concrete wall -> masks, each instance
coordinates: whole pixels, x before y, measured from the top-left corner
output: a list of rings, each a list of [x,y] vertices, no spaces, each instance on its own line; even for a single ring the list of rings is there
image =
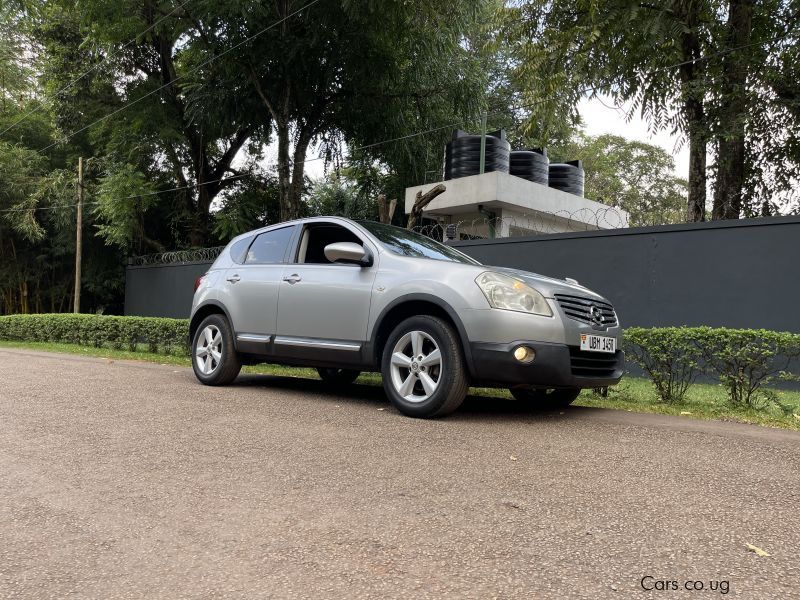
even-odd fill
[[[786,217],[602,231],[595,231],[491,240],[478,240],[452,243],[483,263],[519,268],[561,278],[568,276],[608,297],[615,305],[624,326],[702,325],[769,329],[800,332],[800,217]]]
[[[769,329],[800,332],[800,217],[777,218],[561,234],[459,242],[453,244],[484,263],[520,268],[557,277],[569,276],[607,296],[615,305],[624,326],[703,325]],[[203,274],[211,262],[196,262],[127,268],[125,314],[153,316],[188,317],[195,278]]]
[[[553,231],[583,230],[588,227],[604,229],[626,227],[629,221],[627,212],[595,201],[570,194],[502,172],[491,172],[483,174],[443,181],[446,191],[435,198],[424,210],[424,216],[434,219],[443,219],[447,224],[472,219],[476,213],[483,218],[478,212],[478,205],[500,216],[501,211],[511,210],[516,215],[524,215],[537,223],[552,217]],[[418,191],[425,193],[437,184],[432,183],[405,189],[404,212],[410,212]],[[541,226],[533,227],[534,231],[550,231]]]

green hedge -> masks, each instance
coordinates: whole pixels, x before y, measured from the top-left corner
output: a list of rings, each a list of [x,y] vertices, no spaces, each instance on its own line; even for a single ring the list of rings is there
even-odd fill
[[[81,314],[32,314],[30,315],[13,315],[0,317],[0,339],[20,341],[67,343],[98,347],[105,346],[120,350],[124,349],[135,351],[139,345],[146,345],[148,351],[156,353],[179,353],[188,354],[188,320],[179,319],[91,315]]]
[[[665,402],[680,402],[698,374],[704,373],[719,381],[725,387],[731,405],[759,408],[776,401],[776,395],[763,387],[776,379],[800,380],[799,374],[788,371],[793,367],[798,368],[797,361],[800,356],[800,334],[773,331],[699,327],[682,327],[678,328],[631,328],[626,331],[624,345],[629,360],[641,366],[650,377],[661,400]]]
[[[798,373],[789,372],[790,368],[797,368],[797,361],[800,356],[800,334],[758,330],[744,330],[703,327],[680,327],[676,328],[631,328],[625,331],[624,348],[630,361],[639,365],[651,379],[661,400],[670,403],[682,402],[689,388],[700,374],[706,374],[718,380],[725,387],[731,404],[760,407],[776,399],[764,386],[778,378],[800,380]],[[144,345],[149,352],[188,354],[188,320],[159,318],[63,314],[6,315],[0,318],[0,340],[69,343],[134,351]]]

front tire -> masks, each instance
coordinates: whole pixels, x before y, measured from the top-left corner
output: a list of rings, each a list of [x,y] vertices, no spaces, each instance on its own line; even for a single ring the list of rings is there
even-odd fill
[[[389,337],[383,351],[381,372],[385,391],[394,407],[407,416],[423,418],[443,416],[456,410],[462,403],[467,393],[469,383],[459,337],[450,324],[439,317],[421,315],[406,319],[396,327]]]
[[[360,371],[356,370],[333,368],[316,368],[321,379],[325,382],[334,385],[347,385],[352,383],[357,379],[360,374]]]
[[[241,367],[241,361],[235,349],[232,330],[226,318],[222,315],[215,314],[209,316],[201,322],[195,333],[192,344],[192,364],[195,375],[201,383],[212,386],[225,385],[232,382],[239,374]]]
[[[529,403],[535,404],[537,408],[548,409],[555,409],[567,407],[580,395],[581,389],[553,389],[547,390],[543,389],[523,388],[510,388],[509,390],[515,399]]]

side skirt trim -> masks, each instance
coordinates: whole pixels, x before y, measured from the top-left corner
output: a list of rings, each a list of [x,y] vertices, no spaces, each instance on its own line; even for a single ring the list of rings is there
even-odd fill
[[[328,350],[337,350],[359,352],[362,344],[358,343],[335,341],[322,340],[311,338],[297,338],[276,336],[274,340],[275,345],[325,349]]]
[[[254,334],[238,334],[237,337],[237,341],[251,342],[264,343],[270,343],[271,336],[260,335]]]

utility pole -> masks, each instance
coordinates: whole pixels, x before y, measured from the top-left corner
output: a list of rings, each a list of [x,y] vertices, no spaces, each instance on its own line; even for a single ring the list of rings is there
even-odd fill
[[[81,278],[82,264],[82,209],[84,188],[83,183],[83,158],[79,156],[78,167],[77,201],[76,236],[75,278],[73,312],[78,314],[80,311]]]

